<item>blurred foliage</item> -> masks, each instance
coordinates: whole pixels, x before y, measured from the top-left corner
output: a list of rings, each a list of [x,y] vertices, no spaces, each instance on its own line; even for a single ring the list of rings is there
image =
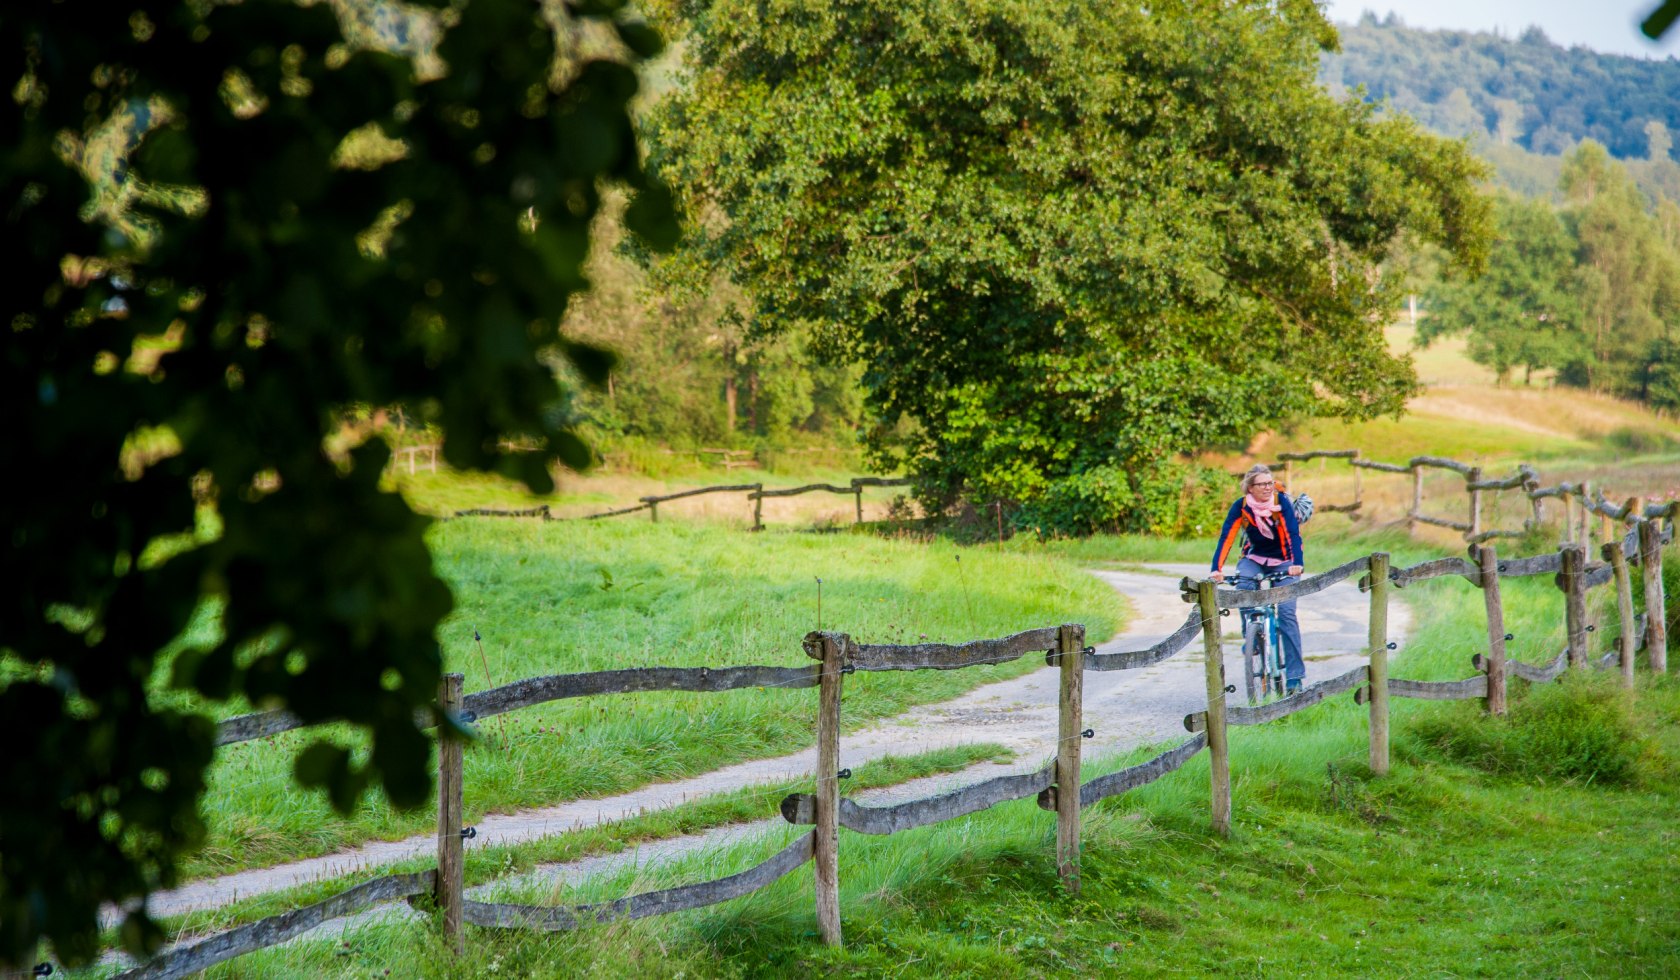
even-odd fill
[[[628,107],[639,88],[633,65],[660,50],[658,35],[612,0],[572,4],[484,0],[426,8],[372,3],[26,2],[0,13],[0,45],[11,65],[0,122],[0,205],[4,214],[4,411],[11,427],[0,458],[10,475],[0,657],[0,723],[12,791],[0,797],[0,962],[24,962],[43,936],[70,963],[93,955],[99,905],[118,903],[129,950],[153,949],[161,937],[140,903],[146,892],[176,883],[177,856],[203,839],[199,802],[215,733],[209,719],[149,701],[146,685],[161,661],[173,658],[174,684],[207,697],[289,709],[308,722],[346,721],[370,733],[365,754],[321,741],[301,751],[295,773],[346,811],[374,785],[402,807],[427,799],[429,742],[414,714],[434,699],[441,664],[434,628],[452,606],[421,536],[427,522],[376,484],[389,452],[379,441],[329,447],[349,406],[392,406],[443,431],[443,457],[455,467],[495,470],[547,491],[551,463],[588,464],[548,360],[566,360],[579,379],[604,379],[612,357],[559,333],[558,321],[577,290],[604,181],[633,190],[625,221],[658,245],[676,236],[667,193],[644,177]],[[194,610],[209,602],[223,610],[215,637],[196,648],[177,641]],[[539,446],[539,452],[504,454],[503,439]]]
[[[673,289],[646,267],[648,256],[623,237],[621,201],[609,198],[596,224],[586,271],[592,289],[569,307],[564,325],[567,334],[614,351],[620,357],[606,385],[579,390],[574,410],[600,449],[623,459],[636,446],[650,441],[678,447],[751,445],[763,451],[808,442],[853,448],[864,416],[856,366],[826,363],[812,348],[809,331],[797,330],[778,337],[751,336],[743,324],[741,291],[720,280],[698,290]]]
[[[1472,184],[1485,173],[1463,148],[1357,102],[1333,100],[1315,80],[1318,54],[1336,35],[1312,3],[1214,5],[1176,1],[1142,10],[1088,0],[1043,4],[998,0],[777,4],[775,16],[752,0],[663,0],[651,9],[683,38],[689,81],[652,109],[650,162],[694,220],[662,274],[697,287],[721,277],[740,290],[749,336],[780,336],[804,329],[831,358],[860,362],[871,422],[866,444],[877,466],[907,465],[929,510],[999,500],[1067,517],[1066,530],[1094,526],[1141,530],[1161,520],[1143,501],[1178,492],[1185,472],[1162,463],[1208,447],[1244,446],[1254,433],[1295,416],[1365,417],[1399,410],[1416,385],[1408,362],[1387,353],[1379,323],[1397,304],[1397,279],[1379,267],[1401,231],[1443,245],[1455,261],[1478,262],[1490,211]],[[1071,477],[1084,488],[1054,489]]]

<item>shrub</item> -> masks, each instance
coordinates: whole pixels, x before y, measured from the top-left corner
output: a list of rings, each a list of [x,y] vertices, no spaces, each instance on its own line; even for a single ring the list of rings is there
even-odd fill
[[[1664,432],[1625,426],[1610,431],[1604,436],[1604,440],[1608,445],[1628,454],[1645,454],[1671,452],[1680,447],[1680,440]]]
[[[1226,506],[1236,495],[1235,482],[1221,470],[1169,461],[1150,466],[1130,467],[1103,465],[1051,481],[1041,497],[1023,506],[1014,520],[1018,527],[1038,528],[1041,534],[1083,535],[1100,532],[1141,533],[1174,538],[1209,536],[1218,531]]]
[[[1410,725],[1413,734],[1447,758],[1490,772],[1540,780],[1559,779],[1586,782],[1627,782],[1634,777],[1645,739],[1635,723],[1628,695],[1614,686],[1613,678],[1568,676],[1561,683],[1538,686],[1514,702],[1505,718],[1490,718],[1482,715],[1478,706],[1464,705],[1461,709],[1425,716]]]

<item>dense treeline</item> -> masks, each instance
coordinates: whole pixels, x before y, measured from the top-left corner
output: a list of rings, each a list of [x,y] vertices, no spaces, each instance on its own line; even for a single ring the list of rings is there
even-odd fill
[[[1367,11],[1357,24],[1341,28],[1342,51],[1322,59],[1320,79],[1333,88],[1364,86],[1368,99],[1382,99],[1435,131],[1454,136],[1487,136],[1494,144],[1519,146],[1535,153],[1558,155],[1585,139],[1595,140],[1617,158],[1653,157],[1659,143],[1666,158],[1671,131],[1680,127],[1680,59],[1650,60],[1557,46],[1538,27],[1530,27],[1514,40],[1496,34],[1414,29],[1392,14],[1380,21]]]
[[[1444,335],[1467,332],[1469,356],[1503,375],[1520,368],[1526,382],[1536,370],[1556,369],[1558,381],[1636,399],[1668,412],[1680,410],[1680,205],[1663,197],[1649,210],[1626,169],[1596,143],[1585,142],[1564,159],[1557,191],[1562,205],[1508,197],[1498,204],[1499,233],[1484,276],[1473,279],[1448,276],[1430,292],[1432,315],[1420,325],[1419,340],[1425,343]]]

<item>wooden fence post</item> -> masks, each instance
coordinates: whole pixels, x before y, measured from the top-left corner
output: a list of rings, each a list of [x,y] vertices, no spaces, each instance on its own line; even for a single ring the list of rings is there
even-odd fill
[[[464,953],[463,904],[464,900],[464,863],[462,829],[464,802],[463,746],[459,739],[440,732],[439,747],[437,874],[436,901],[443,914],[446,941],[457,955]],[[440,681],[439,697],[443,710],[450,716],[458,717],[463,709],[463,673],[446,673]]]
[[[1480,533],[1481,529],[1481,490],[1472,488],[1469,491],[1469,520],[1470,530],[1466,533],[1472,537]],[[1471,487],[1482,479],[1482,471],[1480,467],[1472,467],[1466,478],[1466,486]]]
[[[1590,501],[1589,484],[1584,482],[1581,486],[1581,495],[1579,499],[1581,535],[1580,542],[1584,547],[1586,555],[1591,553],[1593,544],[1592,513],[1590,509]]]
[[[657,511],[658,503],[656,500],[648,500],[651,523],[657,523],[658,521]]]
[[[1667,642],[1665,616],[1665,601],[1662,577],[1662,527],[1659,519],[1641,517],[1638,524],[1645,606],[1647,619],[1646,634],[1648,658],[1651,670],[1656,673],[1666,673]]]
[[[1634,660],[1636,641],[1634,631],[1636,623],[1632,607],[1630,572],[1621,540],[1614,538],[1602,545],[1602,555],[1612,566],[1617,596],[1617,606],[1620,629],[1618,637],[1619,665],[1623,686],[1629,688],[1634,687]]]
[[[844,634],[823,634],[821,649],[822,670],[819,685],[819,708],[817,728],[818,757],[816,774],[814,852],[815,901],[819,932],[824,945],[839,947],[842,943],[838,877],[839,749],[841,693],[845,655],[850,639]]]
[[[1198,600],[1202,621],[1204,644],[1204,661],[1208,707],[1206,727],[1207,739],[1210,755],[1212,829],[1219,836],[1229,836],[1232,807],[1227,738],[1225,688],[1220,620],[1216,597],[1216,584],[1205,579],[1198,583]]]
[[[1361,458],[1360,451],[1356,449],[1349,462],[1354,478],[1354,495],[1353,502],[1356,507],[1362,503],[1362,468],[1355,464]]]
[[[1417,519],[1421,513],[1421,505],[1423,490],[1423,472],[1421,466],[1413,465],[1411,469],[1413,478],[1413,490],[1411,506],[1408,514],[1407,525],[1408,532],[1414,531],[1417,523]]]
[[[764,484],[760,483],[756,485],[753,498],[754,500],[754,520],[753,531],[759,531],[763,529],[762,519],[763,495]]]
[[[1369,709],[1370,767],[1375,775],[1387,775],[1390,766],[1389,733],[1388,648],[1387,633],[1390,557],[1387,553],[1373,553],[1370,560],[1371,597],[1368,630],[1369,660]]]
[[[1565,594],[1565,607],[1568,660],[1571,668],[1585,668],[1588,661],[1584,580],[1582,573],[1585,560],[1585,548],[1578,544],[1569,542],[1560,552],[1561,568],[1557,583]]]
[[[1492,715],[1504,715],[1507,709],[1505,665],[1506,660],[1505,633],[1496,549],[1483,545],[1478,552],[1481,584],[1484,594],[1489,644],[1489,654],[1486,661],[1487,695],[1485,702],[1487,712]]]
[[[862,502],[862,487],[854,478],[853,485],[853,489],[855,494],[856,512],[856,523],[860,525],[863,521]]]
[[[1056,768],[1057,832],[1057,872],[1068,893],[1077,894],[1080,889],[1081,827],[1080,787],[1081,783],[1082,714],[1082,694],[1084,626],[1075,624],[1063,624],[1059,633],[1060,703]]]

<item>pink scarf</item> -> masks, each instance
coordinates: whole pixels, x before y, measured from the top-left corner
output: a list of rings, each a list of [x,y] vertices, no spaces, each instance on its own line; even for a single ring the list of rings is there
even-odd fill
[[[1275,492],[1271,500],[1263,502],[1254,497],[1251,493],[1245,495],[1245,502],[1252,517],[1251,523],[1265,539],[1270,540],[1274,538],[1272,515],[1279,510],[1278,498]]]

